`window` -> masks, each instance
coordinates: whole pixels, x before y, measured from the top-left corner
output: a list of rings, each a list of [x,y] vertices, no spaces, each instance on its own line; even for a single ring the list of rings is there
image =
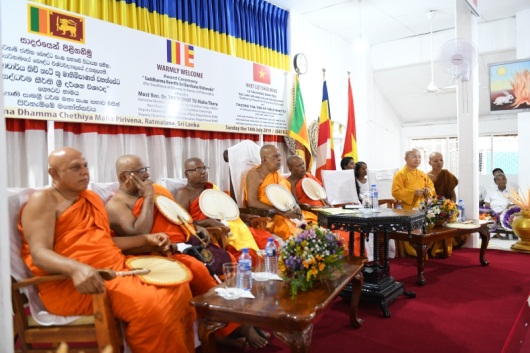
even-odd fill
[[[479,171],[480,175],[491,175],[491,171],[495,168],[501,168],[507,174],[518,174],[518,135],[491,135],[479,137]],[[411,143],[411,148],[416,148],[422,153],[422,163],[419,168],[426,172],[431,169],[428,163],[429,154],[435,151],[441,152],[444,157],[444,168],[449,170],[454,174],[458,176],[458,142],[456,137],[448,137],[444,138],[435,138],[413,139]]]
[[[491,171],[495,168],[501,168],[505,174],[518,174],[518,135],[493,135],[489,136],[484,136],[479,138],[479,171],[481,175],[491,175]]]

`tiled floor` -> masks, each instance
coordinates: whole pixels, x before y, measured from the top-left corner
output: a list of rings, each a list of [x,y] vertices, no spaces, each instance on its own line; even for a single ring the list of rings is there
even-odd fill
[[[508,240],[495,238],[491,238],[488,245],[488,249],[494,249],[512,251],[510,247],[519,240],[517,238],[513,240]]]

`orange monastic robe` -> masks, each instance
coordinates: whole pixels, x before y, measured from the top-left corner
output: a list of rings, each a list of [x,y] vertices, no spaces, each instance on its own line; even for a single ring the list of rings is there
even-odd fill
[[[173,258],[185,264],[192,271],[193,278],[190,284],[191,289],[194,296],[200,295],[205,293],[211,288],[217,285],[217,283],[208,271],[204,264],[193,257],[185,254],[178,253],[173,255]],[[150,233],[157,233],[161,232],[165,233],[169,236],[172,243],[184,243],[188,241],[189,236],[181,227],[170,222],[155,206],[153,212],[153,226]],[[172,194],[165,188],[157,184],[153,184],[154,189],[156,194],[164,195],[174,200]],[[143,198],[139,198],[133,208],[133,212],[137,217],[140,215],[143,203]]]
[[[143,283],[135,275],[126,277],[119,277],[105,283],[113,313],[119,319],[125,322],[125,333],[128,344],[134,352],[194,352],[193,325],[195,314],[189,303],[192,297],[188,284],[168,287],[157,287]],[[91,191],[85,191],[79,194],[79,199],[60,216],[56,223],[53,250],[57,253],[97,268],[111,268],[117,271],[126,270],[125,257],[113,241],[110,235],[109,223],[104,206],[99,196]],[[39,294],[46,308],[52,313],[60,315],[92,315],[92,296],[79,293],[75,288],[71,279],[39,284]],[[23,241],[21,251],[23,260],[35,275],[42,275],[47,273],[34,265],[19,217],[18,227],[21,232]]]
[[[279,184],[291,192],[291,186],[287,179],[281,175],[278,171],[276,171],[267,175],[261,184],[258,189],[258,200],[270,206],[273,206],[266,194],[266,187],[270,184]],[[291,221],[285,217],[280,215],[275,215],[273,219],[274,225],[272,232],[285,240],[293,234],[297,233],[297,226]],[[309,223],[317,223],[317,216],[310,212],[302,211],[304,219]],[[244,186],[245,201],[246,203],[248,192],[246,182]],[[260,166],[254,167],[259,168]]]
[[[325,205],[323,201],[319,200],[314,200],[309,197],[304,191],[302,186],[302,182],[304,178],[310,178],[316,181],[322,186],[323,184],[310,173],[306,173],[305,177],[301,179],[297,182],[295,186],[296,194],[298,200],[300,204],[308,204],[312,207],[320,207]],[[331,230],[340,236],[346,246],[346,251],[348,251],[350,235],[350,233],[346,231],[335,229]],[[360,256],[361,235],[357,232],[354,232],[354,256]]]

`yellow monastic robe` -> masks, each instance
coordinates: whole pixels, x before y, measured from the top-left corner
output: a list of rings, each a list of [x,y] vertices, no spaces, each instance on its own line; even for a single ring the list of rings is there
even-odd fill
[[[397,200],[401,200],[402,208],[408,210],[419,207],[420,203],[424,201],[424,197],[419,197],[414,195],[415,190],[429,187],[431,191],[430,197],[435,197],[436,195],[434,185],[429,177],[422,171],[417,169],[411,170],[406,166],[405,166],[394,175],[392,187],[392,196]],[[411,256],[416,256],[416,250],[407,242],[403,242],[407,254]]]

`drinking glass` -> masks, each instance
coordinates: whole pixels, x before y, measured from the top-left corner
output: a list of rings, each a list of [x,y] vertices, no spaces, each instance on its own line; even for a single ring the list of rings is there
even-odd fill
[[[254,269],[254,274],[253,279],[257,281],[266,281],[268,278],[268,274],[266,273],[265,266],[265,250],[261,249],[257,251],[257,262]]]
[[[223,263],[223,272],[225,279],[225,286],[226,292],[224,298],[229,300],[236,299],[239,297],[237,285],[237,278],[238,264],[235,262],[228,263]]]

